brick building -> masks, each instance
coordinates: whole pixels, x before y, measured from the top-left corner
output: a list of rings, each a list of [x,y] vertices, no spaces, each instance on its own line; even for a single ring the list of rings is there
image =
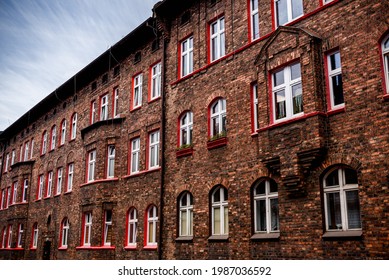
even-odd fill
[[[336,0],[281,0],[189,1],[165,0],[156,4],[150,18],[43,100],[1,134],[1,163],[0,258],[7,259],[355,259],[388,259],[389,245],[389,102],[389,3],[384,1]]]

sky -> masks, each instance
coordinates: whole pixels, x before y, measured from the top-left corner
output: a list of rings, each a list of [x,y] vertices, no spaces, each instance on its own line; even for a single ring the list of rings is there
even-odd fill
[[[152,15],[152,8],[159,0],[0,0],[0,131],[4,130],[44,98],[138,26]]]

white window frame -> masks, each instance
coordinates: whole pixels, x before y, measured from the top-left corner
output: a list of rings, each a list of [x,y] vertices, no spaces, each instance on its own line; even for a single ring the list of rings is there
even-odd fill
[[[51,130],[51,138],[50,147],[50,151],[54,150],[56,145],[56,126],[53,126]]]
[[[134,174],[139,172],[140,170],[139,166],[140,156],[140,138],[138,137],[131,140],[131,147],[130,170],[130,174]]]
[[[64,119],[61,124],[61,132],[60,141],[60,145],[64,145],[65,144],[66,136],[66,120]]]
[[[4,172],[7,172],[9,168],[9,158],[10,156],[8,152],[6,155],[6,159],[4,167]]]
[[[44,182],[44,175],[42,174],[40,175],[39,176],[38,183],[37,200],[43,199],[42,198],[43,194]]]
[[[67,248],[68,246],[68,238],[70,227],[69,220],[70,219],[66,218],[62,221],[61,228],[62,226],[61,233],[61,248]]]
[[[5,208],[7,209],[11,204],[10,205],[11,197],[11,187],[7,187],[7,196]]]
[[[68,165],[68,169],[67,186],[67,192],[71,192],[73,187],[74,168],[74,163],[69,163]]]
[[[161,62],[159,62],[152,66],[151,71],[151,91],[150,100],[153,100],[161,96],[161,72],[162,66]]]
[[[149,135],[149,169],[159,168],[159,148],[160,134],[159,130],[158,130],[151,132]]]
[[[24,227],[24,226],[21,222],[18,226],[18,231],[17,244],[17,248],[22,248],[23,239]]]
[[[108,119],[108,94],[106,94],[100,97],[100,121],[103,121]]]
[[[258,0],[250,0],[250,25],[251,39],[252,41],[256,40],[260,38],[259,27],[259,5]],[[255,23],[256,21],[256,25]]]
[[[23,203],[27,202],[27,198],[28,186],[28,181],[29,183],[28,179],[25,179],[23,185],[22,201],[22,203]]]
[[[181,42],[181,77],[185,77],[193,72],[193,36],[191,36]]]
[[[24,159],[22,160],[27,161],[29,158],[28,159],[29,155],[29,142],[27,142],[29,141],[25,142],[24,147]]]
[[[335,105],[334,88],[332,80],[332,78],[338,76],[342,77],[341,59],[339,50],[327,54],[328,77],[329,88],[330,92],[330,97],[331,109],[335,109],[342,108],[345,106],[343,88],[342,89],[343,103],[338,103],[340,104]],[[331,64],[331,57],[338,54],[339,55],[340,63],[340,67],[335,69],[332,69]]]
[[[179,202],[179,236],[193,236],[193,197],[191,193],[189,192],[185,192],[185,193],[181,195]],[[186,199],[186,203],[184,206],[183,202],[184,196]]]
[[[91,245],[91,241],[92,223],[92,213],[90,212],[86,212],[88,213],[84,213],[84,223],[83,242],[83,246],[89,246]]]
[[[383,66],[384,75],[386,87],[386,94],[389,94],[389,35],[387,35],[383,40],[381,45],[382,59],[384,65]],[[385,49],[385,43],[388,43],[388,45]]]
[[[142,73],[135,76],[134,75],[133,82],[133,109],[138,108],[142,106],[142,87],[143,79],[143,75]]]
[[[62,189],[63,175],[63,167],[61,167],[57,169],[57,178],[56,191],[56,195],[58,195],[62,193]]]
[[[277,27],[288,24],[288,23],[293,21],[303,16],[304,14],[304,4],[303,0],[274,0],[274,4],[275,20],[276,27]],[[286,12],[285,10],[282,11],[287,13],[287,21],[283,23],[279,24],[279,16],[277,7],[277,3],[283,1],[285,1],[287,6]],[[302,13],[293,17],[293,6],[296,2],[297,1],[301,3],[299,3],[302,7]]]
[[[19,161],[20,162],[24,161],[23,160],[23,144],[20,145]]]
[[[1,192],[1,197],[0,210],[3,210],[5,206],[6,194],[6,189],[2,189]]]
[[[211,104],[210,109],[209,107],[210,113],[210,136],[213,137],[217,135],[222,133],[226,134],[227,132],[227,107],[226,100],[223,98],[219,98]],[[218,128],[215,127],[215,124],[218,124]],[[223,127],[223,124],[225,124],[225,127]]]
[[[114,118],[116,118],[120,117],[119,110],[119,88],[115,88],[114,91],[114,103],[113,114]]]
[[[13,226],[11,223],[9,226],[8,224],[7,235],[7,242],[6,246],[7,248],[11,248],[12,244],[12,238]]]
[[[228,196],[228,190],[223,187],[217,187],[213,192],[211,197],[212,211],[212,235],[215,236],[228,235],[229,230],[228,221],[228,200],[225,199],[226,195],[226,191],[227,193],[227,198]],[[215,211],[216,209],[220,209],[219,214],[220,212],[220,232],[218,233],[214,230],[216,230],[215,225],[216,220],[215,219]],[[216,191],[220,191],[220,201],[214,201]],[[227,209],[227,217],[225,217],[225,209]],[[227,221],[227,227],[224,226]]]
[[[11,205],[12,205],[16,204],[17,198],[18,185],[18,181],[14,181],[12,185],[12,196]]]
[[[38,225],[36,222],[33,226],[33,232],[32,243],[32,247],[33,249],[37,248],[38,241],[38,237],[39,233]]]
[[[72,117],[71,130],[71,140],[75,139],[76,138],[77,126],[77,113],[74,113]]]
[[[279,232],[279,211],[277,208],[277,220],[276,229],[274,231],[272,227],[273,223],[272,218],[271,200],[277,200],[277,207],[278,205],[278,185],[276,192],[271,192],[270,184],[272,183],[267,179],[262,181],[257,184],[253,190],[254,210],[254,233],[268,233]],[[266,229],[264,230],[259,230],[260,226],[258,225],[258,221],[257,217],[260,210],[257,205],[256,201],[265,201],[265,205],[266,211],[265,209]],[[256,194],[256,191],[262,183],[265,183],[265,194]]]
[[[12,157],[11,155],[11,166],[15,164],[16,152],[14,148],[11,153]]]
[[[272,98],[273,102],[272,106],[274,123],[280,122],[301,116],[304,114],[303,97],[303,92],[301,74],[301,65],[298,61],[297,63],[293,63],[283,68],[272,73]],[[301,103],[302,110],[301,112],[293,113],[293,87],[297,87],[300,86],[301,93],[295,96],[301,95],[302,105]],[[285,112],[285,116],[277,119],[277,112],[276,108],[277,104],[276,93],[284,91]],[[292,67],[298,65],[299,65],[300,69],[300,73],[298,78],[292,79],[291,75],[292,73]],[[283,76],[284,82],[283,84],[275,85],[275,75],[283,71]]]
[[[253,123],[253,133],[256,133],[259,128],[258,117],[258,84],[253,84],[252,87],[252,101]]]
[[[116,150],[115,145],[109,145],[107,149],[107,178],[114,178],[115,170],[115,156]]]
[[[345,168],[335,168],[327,172],[323,179],[324,206],[325,214],[325,219],[326,231],[331,232],[341,231],[345,231],[362,230],[362,223],[360,208],[359,195],[358,184],[346,184]],[[357,191],[358,195],[359,216],[359,220],[361,227],[357,228],[349,228],[348,221],[348,217],[347,200],[346,193],[351,191]],[[329,211],[327,203],[328,201],[327,194],[331,194],[333,193],[339,193],[341,221],[337,229],[330,229],[328,221],[329,215]],[[336,170],[338,171],[338,180],[339,185],[333,186],[326,186],[326,178]]]
[[[87,177],[87,182],[92,182],[95,180],[95,176],[96,160],[96,150],[93,150],[88,153],[88,167],[87,172],[88,170]]]
[[[33,157],[33,153],[34,149],[33,150],[34,146],[34,139],[31,139],[31,145],[30,150],[31,148],[30,159],[34,158]]]
[[[158,223],[157,207],[153,205],[149,207],[147,211],[147,219],[146,242],[147,246],[157,246],[157,221]],[[152,231],[150,230],[151,226],[152,224]]]
[[[191,111],[187,111],[181,116],[180,121],[180,146],[185,145],[192,145],[193,139],[193,114]]]
[[[222,17],[210,23],[210,58],[211,62],[212,62],[221,58],[226,55],[225,54],[225,22],[224,17]],[[215,26],[215,30],[213,32],[213,30]]]
[[[90,124],[94,124],[96,120],[96,102],[94,99],[91,103],[91,109]]]
[[[6,226],[4,226],[2,232],[2,239],[1,248],[5,248],[6,244],[7,234],[7,230]]]
[[[129,246],[136,247],[137,243],[137,235],[138,217],[137,208],[132,208],[128,213],[128,221],[127,240],[127,246]],[[133,237],[131,240],[131,236]]]
[[[111,240],[108,240],[108,237],[112,238],[112,222],[113,216],[112,210],[106,210],[104,213],[104,239],[103,237],[104,242],[104,246],[111,246]],[[108,212],[112,213],[109,220]],[[109,236],[109,232],[111,235],[111,236]]]
[[[47,182],[46,197],[51,197],[52,195],[53,179],[53,171],[49,171],[47,175]]]

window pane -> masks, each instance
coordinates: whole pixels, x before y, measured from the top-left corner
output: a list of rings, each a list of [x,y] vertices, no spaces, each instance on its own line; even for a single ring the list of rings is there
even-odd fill
[[[213,202],[219,202],[220,200],[220,193],[221,189],[220,188],[216,190],[213,195]]]
[[[258,8],[258,0],[251,0],[252,10],[257,10]]]
[[[358,184],[357,173],[355,170],[350,169],[346,169],[344,170],[345,178],[345,184]]]
[[[333,76],[331,77],[332,89],[333,91],[334,105],[344,104],[343,89],[342,80],[342,76],[340,73],[339,75]]]
[[[181,212],[181,235],[186,236],[187,234],[187,214],[186,210],[182,211]]]
[[[340,68],[341,66],[340,54],[341,53],[337,52],[335,53],[330,56],[330,60],[331,70],[334,70]]]
[[[181,206],[187,206],[187,194],[185,193],[182,197],[181,202]]]
[[[303,1],[301,0],[292,0],[292,17],[293,19],[303,14]]]
[[[338,186],[339,185],[338,170],[337,168],[336,170],[332,171],[327,177],[325,181],[326,185],[326,187],[334,186]]]
[[[229,231],[228,222],[228,207],[224,207],[224,230],[223,234],[227,234],[229,233],[228,229]]]
[[[155,242],[154,239],[153,235],[154,229],[154,224],[153,222],[149,222],[149,226],[148,230],[149,228],[148,237],[148,241],[149,243],[153,243]]]
[[[284,70],[280,71],[279,71],[273,74],[274,84],[275,87],[280,85],[284,84]]]
[[[193,211],[191,210],[189,210],[190,214],[189,229],[188,235],[193,235]]]
[[[255,39],[259,38],[259,17],[257,12],[256,14],[252,16],[253,39]]]
[[[266,223],[266,201],[264,200],[257,200],[255,201],[256,207],[256,231],[265,231],[267,230]]]
[[[214,234],[220,234],[220,208],[214,208]]]
[[[276,110],[276,119],[280,119],[286,117],[286,105],[285,96],[285,92],[284,90],[280,90],[282,91],[275,92],[275,96]]]
[[[303,107],[302,90],[301,83],[294,86],[292,86],[292,90],[293,106],[293,114],[297,114],[298,113],[303,112]]]
[[[256,194],[259,195],[264,195],[266,192],[266,181],[262,181],[257,187],[256,190]]]
[[[336,193],[328,193],[326,194],[327,198],[327,210],[328,218],[327,216],[328,229],[338,229],[338,230],[342,229],[341,211],[340,204],[340,196],[338,192]]]
[[[301,68],[300,63],[295,64],[290,66],[291,72],[291,80],[293,80],[297,79],[301,77]]]
[[[348,227],[350,229],[354,229],[361,228],[360,211],[359,199],[357,190],[353,191],[347,191],[346,194],[347,211]]]
[[[270,207],[271,225],[271,231],[278,231],[279,229],[279,214],[278,199],[271,199],[270,202]]]
[[[287,0],[280,0],[276,2],[277,23],[277,26],[282,25],[288,21],[287,10]]]
[[[212,136],[213,136],[219,133],[219,119],[218,117],[214,117],[212,120],[212,127],[213,125]]]
[[[278,186],[276,182],[272,180],[269,180],[270,186],[270,193],[274,193],[278,191]]]
[[[227,131],[227,127],[226,129],[227,122],[226,115],[223,115],[222,118],[222,128],[221,132],[225,132]]]

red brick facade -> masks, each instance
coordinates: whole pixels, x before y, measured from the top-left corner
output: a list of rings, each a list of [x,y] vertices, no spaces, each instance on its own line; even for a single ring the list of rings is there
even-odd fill
[[[279,6],[290,1],[258,1],[258,10],[251,6],[251,1],[182,1],[166,0],[154,5],[154,15],[37,105],[0,135],[2,139],[1,167],[0,258],[5,259],[335,259],[388,259],[389,139],[388,108],[389,58],[384,47],[389,35],[387,20],[389,5],[382,1],[296,1],[291,15]],[[69,191],[69,165],[73,166],[73,185]],[[71,139],[74,113],[77,121],[75,139]],[[51,151],[52,129],[56,125],[56,143]],[[61,144],[63,120],[66,120],[65,142]],[[38,192],[43,184],[42,199]],[[61,192],[57,187],[62,177]],[[140,104],[135,98],[141,93]],[[52,195],[46,195],[51,185]],[[46,153],[41,152],[45,141]],[[156,90],[160,82],[162,91]]]

